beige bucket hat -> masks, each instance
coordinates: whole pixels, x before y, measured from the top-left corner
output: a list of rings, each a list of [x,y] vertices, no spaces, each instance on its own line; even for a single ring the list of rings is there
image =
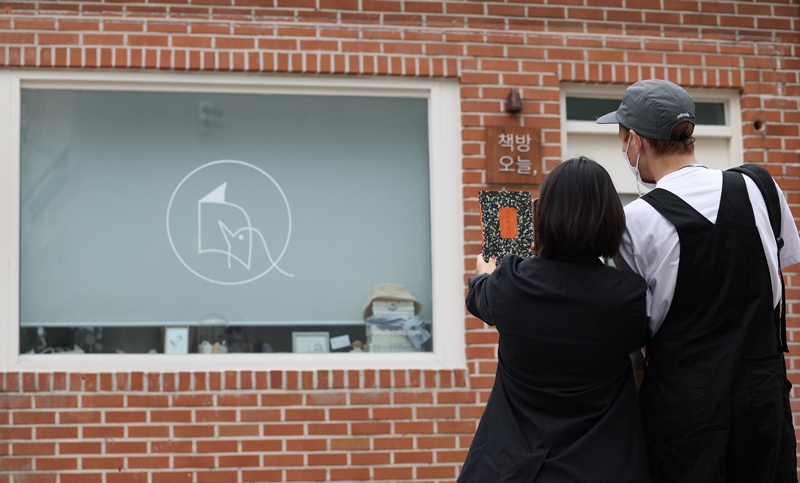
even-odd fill
[[[414,302],[414,311],[415,315],[420,313],[422,308],[422,303],[412,295],[404,285],[388,283],[383,283],[375,285],[372,289],[370,296],[364,306],[363,311],[363,318],[365,319],[372,315],[372,302],[377,301],[410,301]]]

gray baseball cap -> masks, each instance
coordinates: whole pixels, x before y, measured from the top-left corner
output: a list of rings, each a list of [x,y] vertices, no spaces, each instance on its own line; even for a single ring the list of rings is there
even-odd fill
[[[601,116],[595,122],[599,124],[620,124],[647,138],[661,140],[669,140],[673,130],[679,123],[687,121],[695,125],[695,106],[691,97],[681,86],[665,80],[651,79],[638,82],[627,88],[623,95],[622,101],[618,110]]]

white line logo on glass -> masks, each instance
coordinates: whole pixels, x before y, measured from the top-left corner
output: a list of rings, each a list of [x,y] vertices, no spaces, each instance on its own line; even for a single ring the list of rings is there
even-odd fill
[[[240,285],[255,281],[274,269],[287,277],[295,277],[277,265],[287,250],[291,235],[291,212],[288,201],[282,189],[272,177],[260,168],[246,162],[234,160],[220,160],[205,164],[195,169],[183,178],[172,194],[167,211],[167,233],[171,247],[182,264],[191,272],[202,279],[212,283],[224,285]],[[246,180],[252,189],[254,183],[259,184],[255,194],[273,191],[273,206],[278,198],[283,206],[278,211],[285,210],[286,236],[282,250],[277,254],[271,251],[263,231],[253,225],[253,219],[246,208],[227,200],[229,185],[227,180],[217,184],[220,177]],[[178,209],[183,215],[192,203],[196,211],[196,239],[187,238],[182,227],[181,236],[173,237],[173,230],[178,223],[186,224],[187,218],[171,214],[176,205],[183,205]],[[259,264],[263,269],[254,272],[256,261],[265,257],[268,262]],[[176,246],[194,246],[182,256]],[[261,212],[265,211],[263,206],[253,206],[249,209]],[[209,181],[216,187],[207,192]],[[248,193],[251,201],[254,193]]]

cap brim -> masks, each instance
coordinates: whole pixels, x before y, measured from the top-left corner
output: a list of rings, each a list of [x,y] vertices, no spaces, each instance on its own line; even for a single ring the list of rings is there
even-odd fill
[[[617,110],[613,112],[609,113],[602,116],[597,119],[596,122],[598,124],[619,124],[619,122],[616,117]]]

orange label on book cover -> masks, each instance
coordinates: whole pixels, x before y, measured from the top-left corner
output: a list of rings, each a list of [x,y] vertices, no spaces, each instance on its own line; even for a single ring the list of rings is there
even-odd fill
[[[499,220],[500,236],[505,239],[518,237],[517,209],[511,207],[499,208]]]

